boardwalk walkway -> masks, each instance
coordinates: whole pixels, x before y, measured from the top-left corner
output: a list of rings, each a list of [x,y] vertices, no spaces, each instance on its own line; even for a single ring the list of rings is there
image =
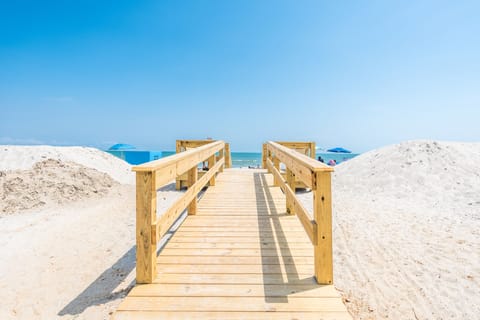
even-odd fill
[[[264,170],[249,170],[227,169],[218,175],[215,187],[209,187],[199,202],[197,215],[189,215],[157,257],[157,276],[153,284],[137,285],[120,305],[115,315],[116,320],[131,319],[351,319],[338,293],[332,285],[317,285],[314,278],[313,253],[312,245],[297,217],[286,213],[285,196],[279,187],[273,187],[273,177]]]

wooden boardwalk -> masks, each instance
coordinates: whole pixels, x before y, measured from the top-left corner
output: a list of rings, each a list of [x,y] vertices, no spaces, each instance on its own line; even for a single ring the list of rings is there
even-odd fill
[[[208,188],[199,201],[197,215],[189,215],[157,257],[157,276],[153,283],[137,285],[120,305],[115,315],[116,320],[133,319],[351,319],[338,293],[332,285],[318,285],[314,278],[313,247],[298,218],[286,213],[285,196],[279,187],[273,187],[273,177],[264,170],[247,170],[227,169],[216,177],[216,185]]]

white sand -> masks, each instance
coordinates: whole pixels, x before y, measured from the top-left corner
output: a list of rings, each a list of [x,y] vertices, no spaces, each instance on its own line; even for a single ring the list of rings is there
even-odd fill
[[[0,170],[27,170],[32,168],[38,162],[48,159],[58,160],[62,162],[73,162],[79,164],[88,168],[92,168],[107,174],[119,183],[126,184],[135,184],[135,180],[134,176],[131,172],[131,166],[122,160],[107,153],[94,148],[82,147],[65,147],[43,146],[22,146],[0,145]]]
[[[336,287],[344,292],[348,307],[357,319],[480,319],[480,143],[461,143],[422,141],[411,141],[369,152],[336,167],[333,179],[334,219],[334,279]],[[311,193],[299,195],[311,211]]]
[[[35,163],[32,169],[20,170],[0,171],[0,184],[2,187],[0,190],[0,215],[13,214],[26,210],[34,208],[41,208],[61,204],[65,204],[93,197],[100,198],[108,193],[110,188],[119,184],[107,174],[100,172],[94,169],[85,167],[73,162],[62,162],[58,160],[49,159]]]
[[[134,282],[135,272],[135,190],[132,184],[134,177],[129,165],[121,160],[95,149],[75,147],[24,147],[0,146],[0,171],[4,173],[4,179],[0,181],[0,196],[6,196],[11,203],[17,194],[16,212],[0,213],[0,244],[2,255],[0,262],[0,319],[107,319]],[[169,185],[158,194],[158,212],[162,212],[181,194],[173,190],[175,185]],[[28,203],[31,195],[38,195],[47,204],[26,208],[22,207],[22,203]],[[5,189],[5,180],[21,179],[20,187]],[[61,194],[62,186],[69,191],[72,187],[75,192]]]
[[[480,144],[451,143],[422,141],[405,143],[370,152],[337,166],[333,181],[334,199],[334,259],[335,285],[344,292],[349,310],[359,319],[478,319],[480,312]],[[23,210],[7,215],[0,215],[0,244],[2,251],[0,262],[0,319],[107,319],[134,282],[134,229],[135,219],[133,175],[128,164],[98,150],[85,148],[23,147],[1,146],[0,151],[0,170],[24,178],[26,173],[34,175],[36,163],[54,158],[65,165],[63,174],[53,175],[44,187],[32,176],[36,190],[48,195],[49,205]],[[78,170],[82,171],[85,190],[103,188],[107,189],[100,197],[94,192],[57,202],[55,182],[76,185],[71,179]],[[180,195],[170,185],[157,195],[159,214]],[[311,193],[298,194],[311,208]],[[109,179],[98,173],[106,173],[119,183],[103,185]]]

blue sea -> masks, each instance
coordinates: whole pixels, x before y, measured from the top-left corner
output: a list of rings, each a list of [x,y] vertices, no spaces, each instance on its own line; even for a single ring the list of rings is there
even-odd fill
[[[261,167],[262,163],[261,160],[262,154],[253,152],[231,152],[232,160],[232,167],[236,168],[247,167]],[[358,155],[353,153],[348,154],[340,153],[316,153],[317,160],[320,155],[324,160],[325,164],[330,160],[335,160],[338,164],[354,157]],[[166,151],[162,152],[162,158],[170,155],[175,154],[175,152],[171,151]]]

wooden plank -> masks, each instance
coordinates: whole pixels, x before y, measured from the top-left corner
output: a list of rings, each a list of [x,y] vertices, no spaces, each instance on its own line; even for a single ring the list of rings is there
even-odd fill
[[[190,219],[186,220],[183,226],[187,227],[188,226],[228,226],[234,224],[249,225],[260,225],[272,223],[280,223],[283,225],[298,225],[296,217],[289,215],[269,216],[265,217],[239,216],[233,218],[225,219],[213,219],[208,216],[198,215],[194,217],[190,217]],[[201,199],[199,209],[203,209],[203,199]]]
[[[191,242],[200,243],[204,242],[207,243],[216,243],[219,245],[231,243],[240,245],[242,243],[258,243],[263,245],[273,243],[280,245],[286,244],[297,245],[303,246],[304,244],[307,248],[311,247],[311,243],[307,237],[303,237],[299,239],[296,238],[292,239],[281,239],[277,237],[269,237],[261,236],[254,238],[232,236],[227,238],[223,237],[214,236],[210,234],[204,234],[206,235],[195,237],[183,237],[175,235],[169,240],[169,244],[174,243],[193,243]]]
[[[236,225],[228,226],[206,226],[186,227],[182,228],[182,231],[187,232],[209,232],[213,233],[218,232],[250,232],[254,230],[258,233],[264,234],[277,234],[282,232],[287,233],[292,231],[299,232],[303,231],[305,229],[301,225],[295,224],[290,227],[287,226],[283,227],[280,225],[274,226],[272,225],[268,226],[266,225],[261,227],[247,226]]]
[[[250,312],[255,311],[259,312],[288,311],[312,312],[317,311],[327,311],[331,312],[340,311],[344,311],[345,307],[337,297],[288,297],[294,302],[290,303],[285,303],[284,297],[269,297],[268,301],[263,297],[189,297],[185,296],[181,297],[136,297],[132,296],[124,300],[117,309],[122,310],[167,311],[201,311],[206,309],[210,311],[227,311]]]
[[[253,239],[260,237],[261,238],[277,237],[281,239],[285,239],[285,235],[277,233],[273,233],[266,235],[259,235],[258,231],[248,231],[237,232],[234,234],[228,231],[224,231],[220,232],[215,232],[215,237],[249,237]],[[183,229],[179,229],[177,232],[178,236],[187,237],[196,237],[200,236],[205,235],[205,232],[183,231]],[[307,234],[303,231],[292,231],[287,233],[291,237],[299,237],[300,239],[304,238],[308,239]]]
[[[271,256],[276,256],[280,255],[289,257],[293,255],[298,256],[309,257],[313,257],[313,250],[309,249],[300,249],[291,248],[286,252],[282,253],[280,250],[274,249],[238,249],[234,248],[228,249],[217,248],[201,249],[177,248],[171,248],[167,247],[162,250],[162,255],[189,256],[196,256],[200,255],[209,256],[256,256],[261,255],[262,257]]]
[[[317,238],[317,244],[314,248],[315,260],[315,276],[319,284],[333,284],[333,262],[332,239],[332,209],[331,186],[331,176],[329,172],[316,172],[316,185],[313,191],[314,211],[314,218],[318,225]]]
[[[162,283],[205,284],[265,284],[263,285],[288,283],[291,284],[301,284],[313,282],[316,283],[315,279],[310,273],[306,274],[300,274],[292,275],[289,279],[285,276],[273,274],[237,274],[233,276],[230,274],[209,274],[193,273],[187,274],[183,273],[174,274],[172,273],[164,274],[159,273],[153,283]]]
[[[275,284],[271,285],[255,284],[248,285],[242,284],[159,284],[141,285],[134,287],[128,296],[144,297],[153,296],[199,296],[222,297],[263,297],[267,296],[272,297],[280,297],[284,296],[295,297],[340,297],[339,293],[332,285],[319,285],[315,283],[305,284]]]
[[[197,264],[233,264],[231,265],[249,264],[278,265],[279,261],[278,257],[245,256],[243,257],[229,256],[187,256],[189,257],[181,256],[169,256],[161,255],[157,257],[157,263],[162,264],[170,263],[175,264],[190,263],[193,261]],[[282,257],[281,264],[306,264],[313,265],[313,257],[301,257],[296,256],[292,257]]]
[[[230,274],[234,276],[237,274],[276,274],[289,276],[289,274],[295,275],[300,274],[313,274],[313,265],[285,265],[281,264],[273,265],[264,265],[260,264],[246,265],[238,265],[206,264],[194,264],[193,261],[189,264],[157,264],[158,274],[167,273],[189,273],[212,274]]]
[[[351,319],[342,302],[340,295],[332,285],[318,285],[314,269],[316,256],[301,220],[301,216],[311,223],[310,216],[303,207],[296,207],[296,200],[290,203],[298,219],[286,213],[286,199],[295,195],[290,185],[284,185],[285,196],[279,188],[273,186],[273,176],[260,172],[233,172],[227,170],[216,178],[216,186],[208,188],[198,203],[197,215],[188,217],[165,245],[156,259],[157,272],[152,284],[136,286],[122,303],[115,315],[115,319],[273,319]],[[190,190],[194,192],[200,184],[200,177]],[[321,183],[322,178],[315,177],[311,183]]]
[[[247,234],[237,235],[235,234],[228,236],[223,235],[225,234],[217,235],[217,231],[213,234],[207,234],[209,240],[220,242],[227,242],[235,240],[238,242],[249,242],[253,241],[264,242],[271,242],[273,241],[278,243],[285,242],[294,244],[299,242],[304,243],[311,243],[308,237],[304,231],[293,234],[292,233],[284,234],[280,233],[274,234],[265,234],[267,235],[259,234]],[[193,234],[191,233],[175,234],[174,237],[182,238],[182,241],[190,242],[194,240],[199,239],[206,232],[201,232]]]
[[[164,319],[187,320],[195,319],[222,320],[245,320],[249,319],[262,320],[292,319],[313,320],[351,320],[352,318],[345,311],[341,312],[327,312],[323,311],[319,312],[300,312],[296,311],[288,312],[271,311],[267,312],[231,312],[222,311],[218,312],[206,311],[184,311],[180,312],[150,311],[120,311],[115,314],[115,320],[151,320]]]
[[[152,227],[154,225],[156,217],[156,199],[155,176],[150,172],[139,172],[136,176],[136,263],[136,279],[137,283],[151,283],[156,275],[156,242],[151,241],[155,236],[154,234],[152,238]]]
[[[277,242],[273,237],[271,241],[260,241],[252,242],[253,240],[249,242],[239,242],[234,240],[241,239],[246,239],[244,238],[236,238],[232,241],[215,241],[211,238],[206,238],[211,241],[202,241],[202,238],[190,238],[192,242],[169,241],[168,246],[170,248],[187,248],[191,249],[196,248],[228,248],[235,249],[233,248],[246,249],[257,249],[264,248],[262,249],[289,248],[293,247],[296,248],[310,249],[313,250],[312,244],[309,242],[292,242],[290,243],[286,241],[282,242]]]

